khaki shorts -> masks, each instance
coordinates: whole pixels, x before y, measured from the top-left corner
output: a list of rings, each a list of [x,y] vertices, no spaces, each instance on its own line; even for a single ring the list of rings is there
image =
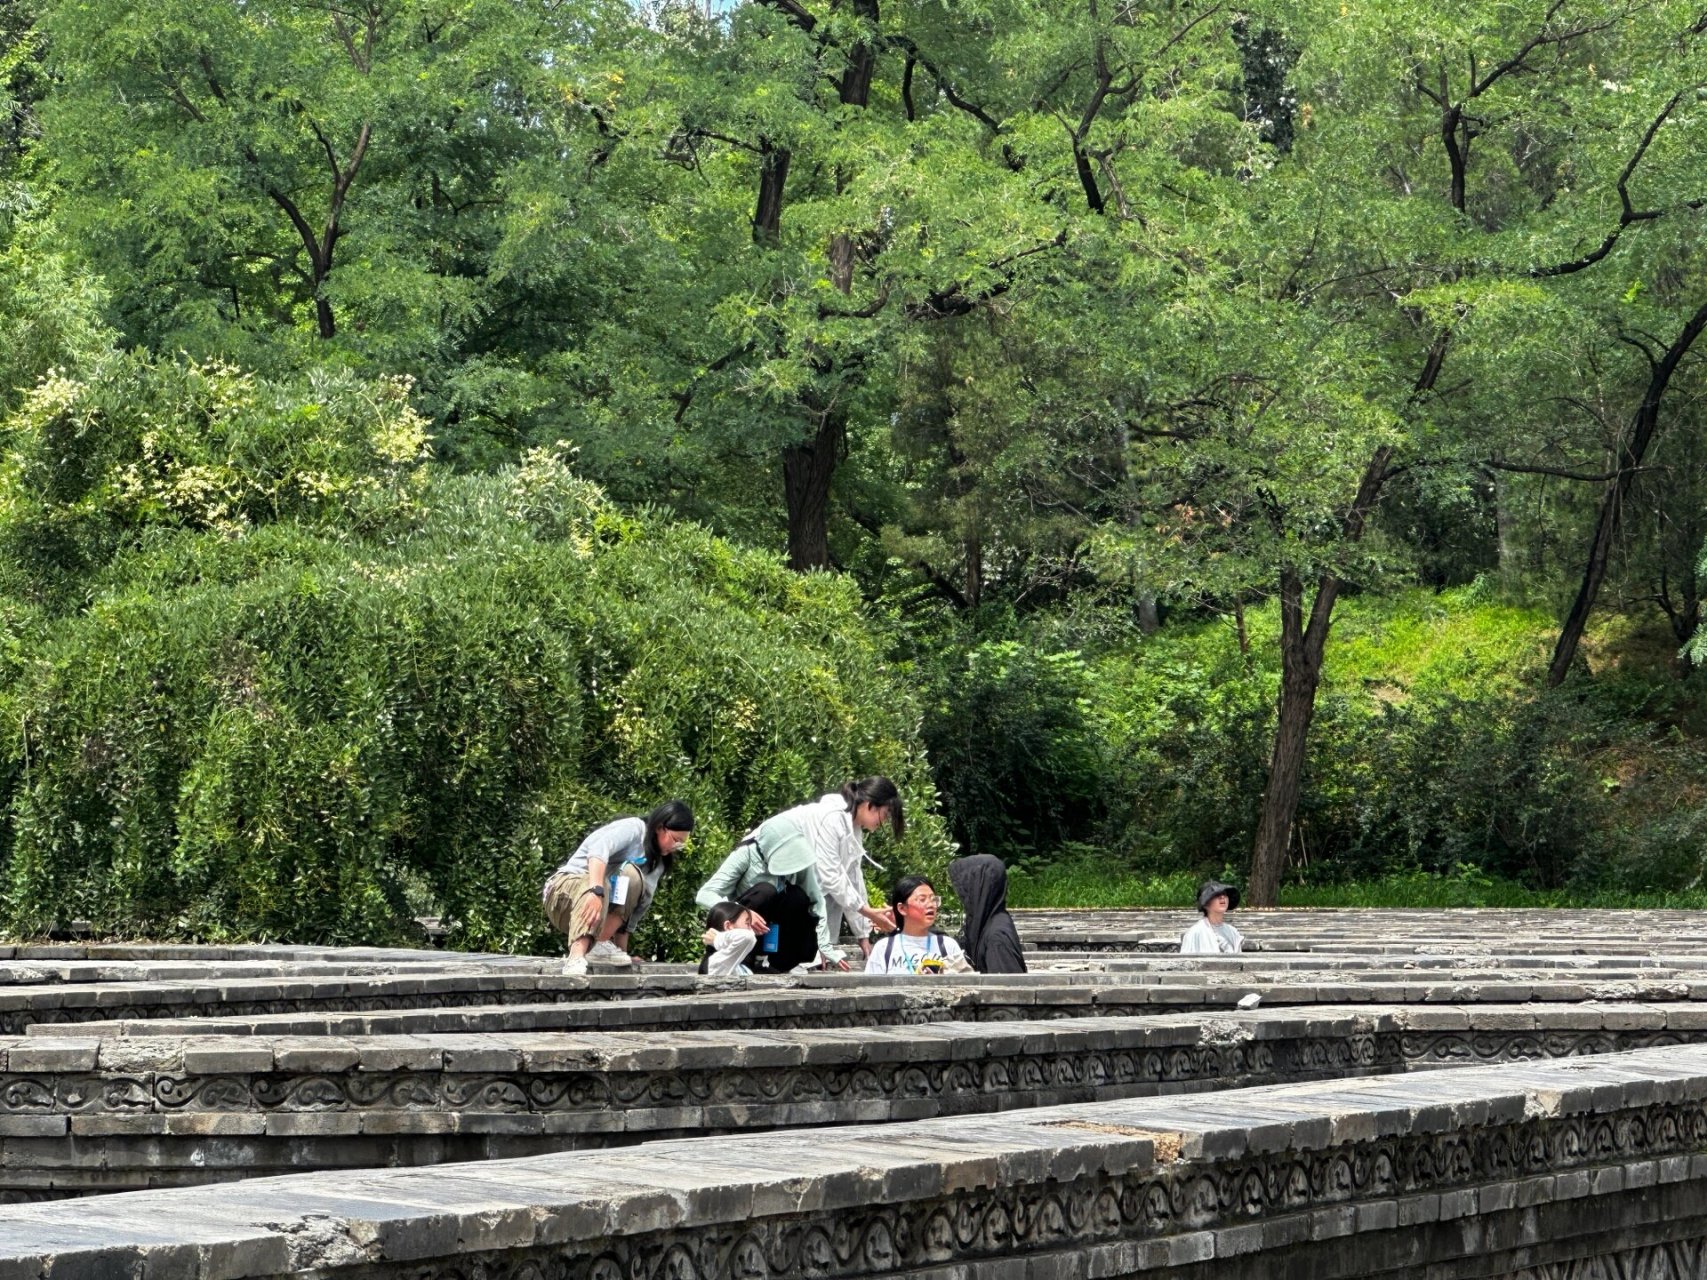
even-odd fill
[[[625,934],[631,932],[631,925],[637,924],[650,908],[652,897],[645,880],[638,867],[633,864],[625,864],[619,873],[626,884],[626,893],[622,895],[625,900],[620,904],[614,904],[608,908],[610,914],[616,915],[624,922],[617,932]]]
[[[597,937],[606,918],[612,915],[624,921],[628,920],[638,906],[644,906],[645,882],[638,869],[631,864],[625,864],[618,872],[627,890],[622,905],[603,901],[601,916],[590,925],[581,923],[580,903],[596,885],[588,876],[559,872],[550,877],[544,887],[543,898],[545,911],[554,929],[565,934],[570,943],[581,937]]]

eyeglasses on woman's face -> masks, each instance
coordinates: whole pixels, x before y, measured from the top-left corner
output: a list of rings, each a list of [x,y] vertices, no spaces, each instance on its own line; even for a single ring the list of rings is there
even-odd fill
[[[889,807],[872,802],[864,801],[855,807],[854,821],[863,831],[874,831],[889,819]]]

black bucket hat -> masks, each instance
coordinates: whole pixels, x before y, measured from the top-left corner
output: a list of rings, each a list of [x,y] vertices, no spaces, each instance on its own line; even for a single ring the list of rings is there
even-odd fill
[[[1228,910],[1238,908],[1240,897],[1237,887],[1214,880],[1209,880],[1200,887],[1197,898],[1197,907],[1200,912],[1206,913],[1209,902],[1215,897],[1223,893],[1228,896]]]

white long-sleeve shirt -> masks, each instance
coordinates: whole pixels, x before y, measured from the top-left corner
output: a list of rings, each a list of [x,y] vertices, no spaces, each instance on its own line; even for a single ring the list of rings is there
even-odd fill
[[[707,976],[727,976],[752,973],[744,962],[756,944],[756,935],[749,929],[729,928],[718,933],[712,945],[712,954],[708,957],[706,970]]]
[[[1206,918],[1202,918],[1181,936],[1180,954],[1228,954],[1241,952],[1242,947],[1242,935],[1230,924],[1211,925]]]
[[[812,844],[816,855],[818,880],[832,917],[827,921],[830,938],[839,937],[842,919],[847,921],[856,937],[867,938],[873,927],[860,912],[861,907],[869,907],[869,894],[863,871],[863,834],[854,822],[846,801],[840,793],[827,793],[817,801],[790,811]]]

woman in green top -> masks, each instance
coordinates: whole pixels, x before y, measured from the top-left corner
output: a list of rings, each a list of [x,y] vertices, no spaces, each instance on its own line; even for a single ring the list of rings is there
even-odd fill
[[[755,952],[748,961],[757,972],[785,972],[813,960],[821,953],[835,968],[848,969],[847,960],[828,933],[826,904],[816,871],[817,850],[791,811],[762,822],[737,846],[699,890],[695,901],[707,911],[721,901],[734,901],[763,918],[760,928],[777,930],[774,950],[767,953]],[[767,945],[761,934],[760,948]]]

